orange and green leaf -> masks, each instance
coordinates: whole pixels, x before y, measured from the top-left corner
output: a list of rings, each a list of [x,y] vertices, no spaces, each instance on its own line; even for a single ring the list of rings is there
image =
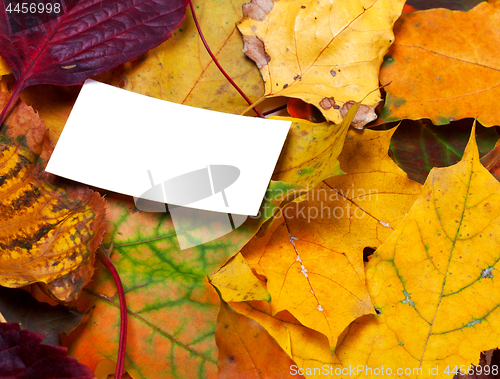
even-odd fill
[[[159,376],[171,378],[215,378],[216,373],[217,351],[214,339],[215,324],[218,310],[218,297],[207,279],[207,275],[214,274],[225,261],[238,252],[257,231],[264,221],[272,217],[286,195],[302,187],[281,182],[272,182],[266,194],[259,217],[250,217],[236,230],[218,239],[181,251],[170,214],[149,213],[136,211],[133,201],[125,197],[113,196],[108,197],[107,219],[109,226],[105,241],[114,245],[111,257],[124,285],[129,315],[129,329],[126,358],[126,369],[133,377],[144,378]],[[101,359],[115,359],[118,348],[119,312],[115,286],[109,273],[99,270],[93,283],[86,294],[86,303],[94,305],[88,324],[70,345],[70,353],[93,369]]]

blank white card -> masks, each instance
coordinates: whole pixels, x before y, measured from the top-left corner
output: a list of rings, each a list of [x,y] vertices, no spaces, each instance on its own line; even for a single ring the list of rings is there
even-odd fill
[[[204,210],[253,216],[257,214],[291,124],[291,121],[262,119],[228,114],[181,105],[137,94],[88,79],[83,87],[46,168],[48,172],[76,181],[131,196]],[[156,186],[162,190],[151,191],[152,186]]]

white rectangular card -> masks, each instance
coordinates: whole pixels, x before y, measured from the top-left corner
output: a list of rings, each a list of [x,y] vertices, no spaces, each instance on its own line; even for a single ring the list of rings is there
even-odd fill
[[[137,94],[91,80],[86,80],[47,166],[46,171],[69,179],[123,194],[178,205],[211,211],[256,216],[291,124],[289,121],[261,119],[216,112],[173,103]],[[147,191],[163,182],[162,191]]]

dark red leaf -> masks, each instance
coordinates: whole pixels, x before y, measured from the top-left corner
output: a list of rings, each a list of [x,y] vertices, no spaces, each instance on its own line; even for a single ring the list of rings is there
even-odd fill
[[[73,310],[61,305],[54,306],[40,302],[24,290],[0,287],[0,312],[8,322],[20,323],[22,328],[41,333],[44,337],[43,343],[47,344],[60,345],[60,336],[62,332],[68,335],[71,331],[79,325],[82,320],[84,313]]]
[[[76,359],[66,356],[66,349],[58,346],[39,344],[43,339],[42,335],[38,333],[25,330],[20,330],[19,325],[14,323],[0,323],[0,378],[19,379],[46,379],[65,378],[92,379],[94,376],[89,368],[79,363]]]
[[[412,7],[417,10],[423,10],[437,8],[444,8],[452,10],[467,11],[473,8],[477,5],[486,0],[408,0],[406,4]]]
[[[401,168],[407,173],[409,178],[423,184],[428,174],[433,167],[446,167],[457,163],[461,159],[469,138],[473,122],[473,119],[462,119],[446,125],[435,126],[428,120],[404,120],[394,134],[391,140],[391,149],[393,157]],[[480,156],[484,155],[493,148],[499,137],[494,128],[485,128],[477,122],[476,129],[476,137]],[[386,124],[380,128],[384,129],[390,125]]]
[[[28,3],[0,1],[0,54],[12,70],[17,81],[12,94],[12,100],[16,98],[25,87],[37,84],[71,85],[80,84],[89,77],[104,73],[123,63],[141,55],[169,38],[185,17],[188,0],[49,0],[41,2],[33,1]],[[41,7],[34,12],[29,11],[30,4],[44,4],[43,10],[47,10],[47,4],[51,4],[52,12],[38,12]],[[27,4],[29,13],[23,13],[21,7],[16,13],[15,4]],[[61,11],[57,17],[53,16],[56,4],[61,4]],[[0,123],[11,104],[9,102],[0,116]]]

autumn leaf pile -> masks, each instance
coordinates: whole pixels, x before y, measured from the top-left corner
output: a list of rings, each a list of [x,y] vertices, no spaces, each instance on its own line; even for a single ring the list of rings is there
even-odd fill
[[[94,257],[100,245],[109,251],[125,287],[129,324],[125,366],[132,378],[372,378],[382,375],[410,378],[446,378],[470,370],[481,361],[490,378],[499,373],[498,361],[482,358],[480,353],[500,347],[500,275],[496,266],[500,258],[500,159],[497,130],[500,118],[496,105],[500,86],[499,30],[500,8],[497,2],[464,1],[406,2],[402,0],[251,0],[196,0],[193,5],[208,43],[222,66],[261,111],[280,103],[288,106],[280,115],[293,122],[259,213],[227,236],[181,251],[170,214],[138,212],[131,198],[56,178],[43,171],[81,87],[42,85],[26,88],[0,129],[0,286],[23,287],[32,293],[32,299],[0,291],[0,311],[9,322],[22,322],[21,328],[41,323],[52,344],[59,344],[59,333],[70,334],[62,340],[70,355],[95,372],[107,360],[116,360],[120,322],[117,290],[110,274]],[[134,92],[182,104],[230,113],[252,115],[252,110],[220,72],[204,48],[189,12],[168,41],[94,79]],[[8,65],[0,61],[0,104],[5,104],[15,81]],[[50,309],[33,299],[66,305]],[[60,326],[50,320],[62,318]],[[43,319],[34,323],[32,314]]]

